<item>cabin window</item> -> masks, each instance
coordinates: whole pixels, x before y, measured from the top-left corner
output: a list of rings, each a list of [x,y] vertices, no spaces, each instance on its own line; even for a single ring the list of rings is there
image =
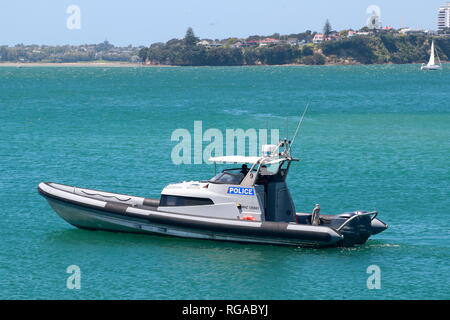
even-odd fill
[[[216,176],[209,180],[209,182],[219,184],[231,184],[236,185],[240,184],[244,177],[245,176],[241,173],[234,174],[232,173],[227,172],[223,172],[216,175]]]
[[[211,199],[207,198],[202,198],[188,197],[178,196],[162,195],[161,197],[160,206],[190,206],[209,205],[213,205],[214,203]]]

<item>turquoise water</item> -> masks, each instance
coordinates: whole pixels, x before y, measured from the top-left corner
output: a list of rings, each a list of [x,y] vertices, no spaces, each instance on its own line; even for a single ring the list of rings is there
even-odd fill
[[[179,68],[0,68],[0,222],[0,299],[349,299],[449,299],[450,212],[450,69],[440,72],[420,72],[417,65],[390,66]],[[358,209],[377,210],[391,228],[357,248],[309,249],[242,244],[77,230],[60,219],[36,191],[38,182],[51,181],[89,188],[156,198],[165,184],[184,180],[210,178],[213,169],[206,165],[174,166],[169,159],[174,143],[169,139],[176,128],[193,129],[193,120],[203,120],[203,128],[278,128],[284,133],[288,116],[290,136],[307,101],[312,102],[293,152],[303,160],[293,167],[288,180],[298,211],[311,211],[315,203],[321,203],[322,213],[336,213]],[[81,268],[81,290],[66,289],[66,267],[74,264]],[[366,268],[377,264],[381,270],[381,290],[368,290]]]

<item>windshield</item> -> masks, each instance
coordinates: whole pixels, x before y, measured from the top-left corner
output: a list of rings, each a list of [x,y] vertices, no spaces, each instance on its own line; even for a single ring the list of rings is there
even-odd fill
[[[221,172],[208,181],[212,183],[225,184],[240,184],[244,177],[245,176],[241,173],[240,173]]]

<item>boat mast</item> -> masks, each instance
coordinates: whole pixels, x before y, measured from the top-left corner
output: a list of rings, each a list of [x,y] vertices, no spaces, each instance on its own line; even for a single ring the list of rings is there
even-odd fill
[[[442,66],[438,53],[437,49],[436,48],[435,53],[440,67],[441,66]]]

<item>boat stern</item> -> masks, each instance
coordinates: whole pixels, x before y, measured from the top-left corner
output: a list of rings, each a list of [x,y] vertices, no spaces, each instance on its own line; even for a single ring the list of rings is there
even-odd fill
[[[371,235],[375,235],[380,233],[388,229],[388,225],[382,221],[376,218],[373,218],[371,222]]]
[[[388,228],[387,224],[376,218],[378,212],[355,211],[357,212],[350,212],[332,216],[321,216],[321,223],[332,228],[344,237],[342,242],[343,246],[350,246],[363,244],[373,235],[379,234]]]

